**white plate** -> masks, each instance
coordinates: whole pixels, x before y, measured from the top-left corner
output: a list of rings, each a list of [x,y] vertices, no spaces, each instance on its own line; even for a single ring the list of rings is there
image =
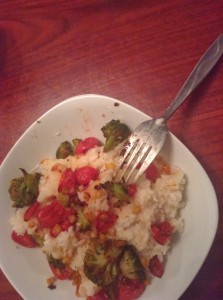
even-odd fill
[[[147,115],[126,104],[115,99],[97,95],[83,95],[68,99],[53,108],[41,117],[24,133],[11,150],[2,164],[0,172],[0,195],[1,199],[0,220],[0,234],[1,238],[0,255],[1,268],[11,283],[24,299],[40,300],[52,299],[56,300],[67,299],[75,300],[74,289],[70,282],[58,282],[56,290],[48,290],[46,280],[51,274],[44,255],[37,249],[28,249],[19,246],[10,240],[11,229],[9,223],[9,218],[14,212],[11,207],[11,203],[8,193],[8,186],[11,179],[20,175],[19,167],[22,167],[27,170],[32,170],[43,157],[55,156],[55,150],[62,141],[76,137],[84,138],[90,136],[95,136],[104,141],[100,128],[112,119],[119,119],[125,122],[133,129],[141,122],[148,119]],[[194,156],[176,137],[171,134],[163,148],[163,154],[170,163],[178,165],[187,173],[187,186],[186,190],[187,204],[182,213],[185,220],[185,230],[169,254],[164,276],[160,279],[154,279],[140,299],[160,299],[171,300],[178,299],[189,285],[197,273],[204,261],[212,244],[216,231],[218,220],[218,209],[216,196],[212,185],[206,173]]]

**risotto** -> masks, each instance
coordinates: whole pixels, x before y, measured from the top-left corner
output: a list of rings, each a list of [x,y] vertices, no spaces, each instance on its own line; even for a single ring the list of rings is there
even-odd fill
[[[40,162],[35,181],[33,176],[22,170],[27,183],[28,179],[36,184],[38,192],[34,195],[32,202],[15,205],[16,210],[10,221],[13,230],[12,239],[21,245],[28,247],[39,247],[46,257],[53,275],[46,280],[49,288],[56,288],[56,280],[70,280],[74,287],[76,296],[91,299],[137,299],[152,281],[153,276],[162,277],[165,268],[164,260],[172,244],[173,236],[183,231],[183,221],[179,213],[185,203],[183,195],[185,184],[185,174],[179,167],[167,164],[161,157],[157,157],[137,182],[126,185],[113,182],[113,175],[123,144],[119,143],[109,151],[105,152],[104,147],[97,139],[91,138],[75,141],[75,145],[79,144],[79,151],[67,155],[63,158],[46,158]],[[10,191],[11,197],[15,190],[11,183]],[[86,140],[89,146],[83,146]]]

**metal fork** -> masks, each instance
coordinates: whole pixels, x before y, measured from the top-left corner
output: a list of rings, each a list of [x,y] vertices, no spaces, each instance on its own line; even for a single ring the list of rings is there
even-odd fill
[[[161,117],[145,121],[138,126],[130,136],[121,152],[120,158],[115,171],[114,176],[114,181],[124,181],[126,184],[131,178],[131,182],[135,182],[151,163],[161,149],[166,139],[168,132],[166,122],[170,117],[212,69],[220,58],[223,53],[223,34],[221,34],[203,55],[196,65],[174,100]]]

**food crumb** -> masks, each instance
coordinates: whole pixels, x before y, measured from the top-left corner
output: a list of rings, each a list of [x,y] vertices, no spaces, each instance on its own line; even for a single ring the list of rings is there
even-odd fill
[[[120,105],[119,103],[115,102],[114,105],[116,107]]]
[[[47,284],[49,289],[56,289],[56,284],[55,286],[56,278],[57,277],[51,277],[47,279]]]

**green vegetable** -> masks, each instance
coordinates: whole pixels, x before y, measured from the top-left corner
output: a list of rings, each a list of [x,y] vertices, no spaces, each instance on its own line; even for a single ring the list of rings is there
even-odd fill
[[[64,207],[69,207],[70,201],[69,200],[69,196],[62,193],[59,193],[57,196],[57,198],[61,203]]]
[[[47,259],[49,264],[53,265],[55,267],[60,269],[64,269],[65,268],[65,264],[63,263],[61,259],[57,259],[52,256],[51,254],[47,254]]]
[[[86,252],[84,260],[84,271],[86,276],[93,282],[100,286],[106,287],[110,286],[115,283],[119,273],[119,261],[124,248],[124,241],[107,240],[103,241],[96,239],[92,241],[90,246]]]
[[[115,204],[116,207],[120,207],[121,206],[129,203],[129,199],[128,192],[124,184],[120,183],[118,183],[107,181],[103,186],[107,191],[110,197],[116,197],[118,200]]]
[[[9,191],[10,197],[13,202],[14,202],[12,206],[18,208],[25,207],[23,206],[28,206],[35,202],[38,196],[39,192],[39,187],[38,187],[41,174],[37,173],[31,174],[27,173],[24,169],[19,169],[22,171],[23,175],[22,177],[15,178],[11,180],[8,191]]]
[[[72,140],[73,146],[74,146],[73,153],[77,152],[76,151],[76,148],[78,144],[83,140],[76,138]]]
[[[113,149],[120,143],[126,139],[130,134],[130,130],[128,126],[118,120],[112,120],[100,129],[102,130],[104,136],[106,139],[104,147],[104,152],[107,152]]]
[[[89,220],[86,217],[83,211],[80,207],[75,207],[75,208],[77,211],[77,221],[79,229],[79,231],[83,232],[89,230],[91,228],[91,224]]]
[[[67,141],[65,141],[61,143],[56,152],[56,158],[59,159],[63,159],[69,156],[69,155],[73,155],[74,151],[73,153],[73,147],[71,143]]]
[[[143,266],[135,249],[132,245],[127,245],[125,248],[123,255],[120,262],[120,268],[123,276],[130,279],[134,280],[143,281],[146,279],[145,271]]]

